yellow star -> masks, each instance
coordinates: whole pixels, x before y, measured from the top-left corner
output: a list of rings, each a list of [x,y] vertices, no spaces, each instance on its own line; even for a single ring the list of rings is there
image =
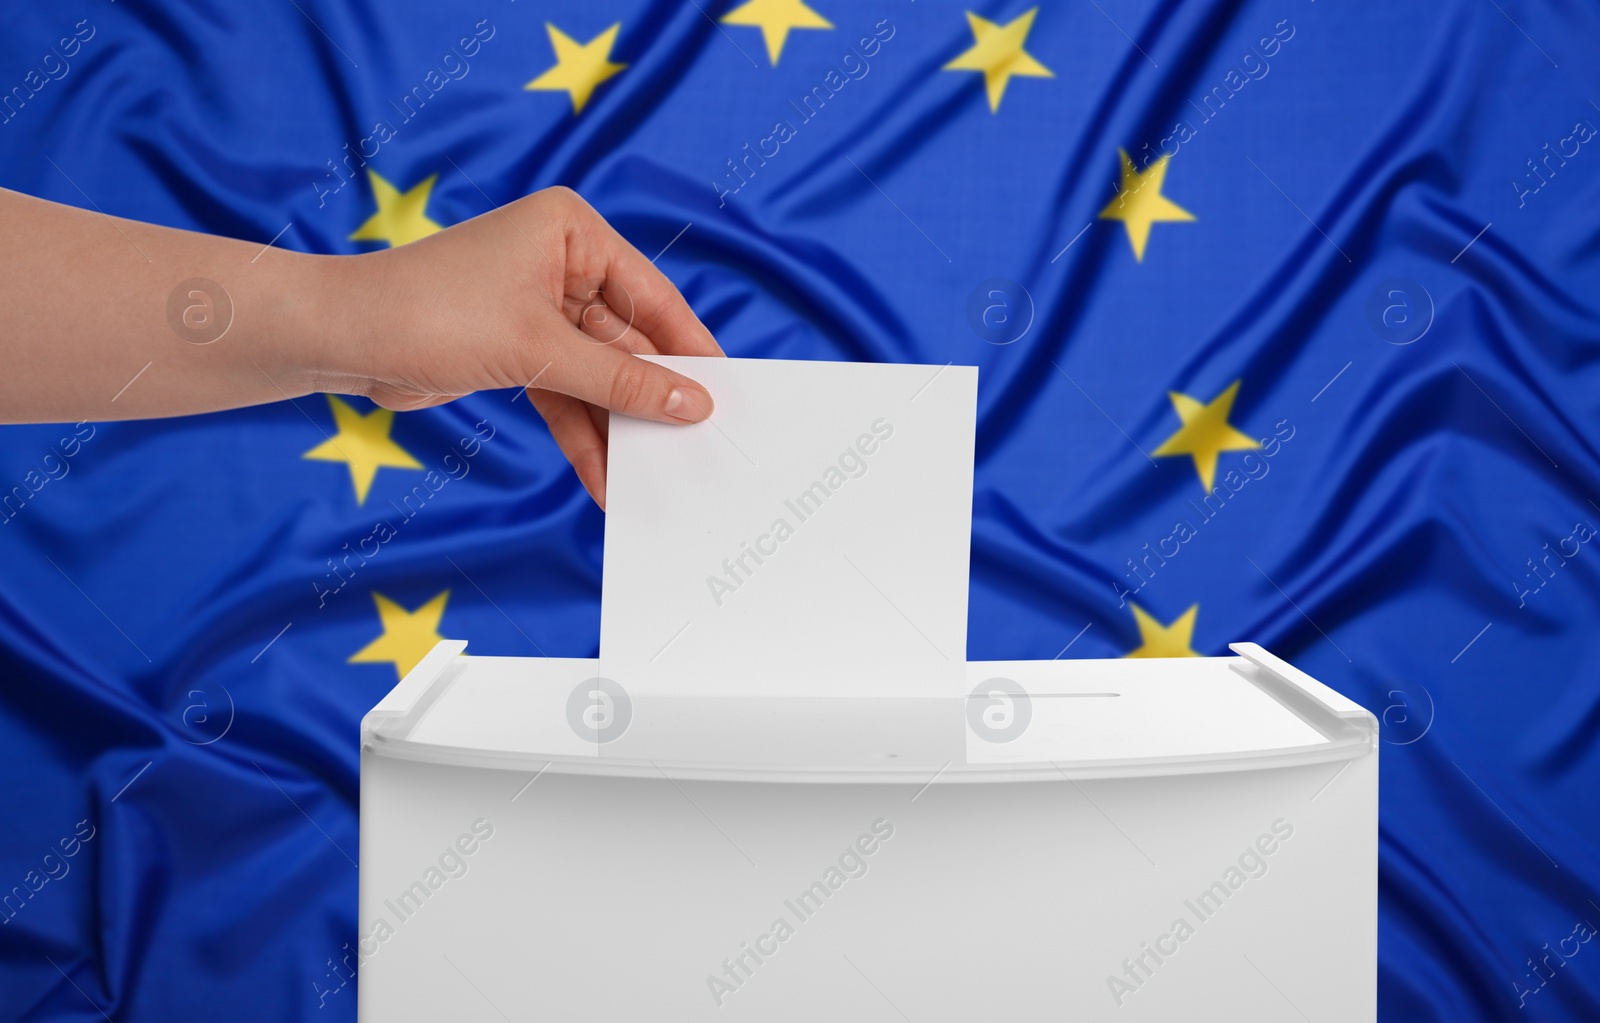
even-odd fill
[[[1125,151],[1119,148],[1122,166],[1119,194],[1099,214],[1099,219],[1123,220],[1137,261],[1142,261],[1152,224],[1159,221],[1195,221],[1194,215],[1161,194],[1170,156],[1162,156],[1143,173],[1139,172]]]
[[[580,44],[547,21],[546,28],[558,63],[524,86],[525,90],[569,92],[575,114],[580,113],[598,86],[628,66],[609,61],[610,55],[620,28],[620,21],[586,43]]]
[[[379,210],[349,236],[349,240],[384,241],[392,246],[400,246],[420,239],[442,230],[442,226],[426,216],[426,206],[438,175],[434,174],[403,194],[386,180],[369,168],[369,178]]]
[[[720,19],[723,23],[741,26],[760,27],[772,64],[776,67],[788,34],[792,28],[819,29],[830,29],[834,26],[801,0],[749,0]]]
[[[359,506],[364,502],[379,468],[384,466],[401,468],[422,469],[422,465],[389,437],[394,411],[379,408],[364,416],[358,411],[335,396],[328,395],[338,433],[304,454],[305,459],[348,463]]]
[[[1199,605],[1193,605],[1170,625],[1162,625],[1151,615],[1135,604],[1130,603],[1141,638],[1141,646],[1123,656],[1131,658],[1197,657],[1201,655],[1192,649],[1192,638]]]
[[[373,596],[384,633],[348,659],[350,663],[393,663],[401,679],[443,638],[437,631],[451,591],[447,589],[434,597],[414,612],[408,612],[399,604],[374,591]]]
[[[1207,405],[1179,392],[1169,392],[1169,397],[1183,425],[1152,453],[1157,456],[1191,455],[1204,488],[1208,491],[1212,490],[1219,452],[1260,448],[1260,443],[1231,426],[1228,420],[1240,384],[1238,379]]]
[[[946,65],[942,70],[982,71],[984,78],[991,112],[996,114],[1009,80],[1014,76],[1053,78],[1053,73],[1023,48],[1038,10],[1037,6],[1004,25],[999,25],[968,11],[967,18],[976,43]]]

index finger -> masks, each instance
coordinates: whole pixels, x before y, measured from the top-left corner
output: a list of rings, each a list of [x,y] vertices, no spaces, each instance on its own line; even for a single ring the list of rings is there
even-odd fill
[[[694,313],[678,290],[657,267],[591,209],[591,215],[603,225],[603,235],[607,241],[607,250],[604,254],[608,282],[615,282],[631,298],[633,322],[661,354],[720,357],[726,355],[711,334]]]

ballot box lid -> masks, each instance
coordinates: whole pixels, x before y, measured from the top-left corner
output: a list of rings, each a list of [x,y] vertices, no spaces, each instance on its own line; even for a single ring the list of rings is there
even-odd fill
[[[1377,722],[1367,710],[1254,644],[1234,644],[1235,656],[1206,658],[969,662],[968,693],[958,697],[680,696],[631,691],[598,676],[596,660],[469,656],[462,641],[442,641],[362,721],[362,750],[372,755],[449,765],[620,777],[827,783],[981,782],[1151,776],[1270,768],[1353,759],[1376,749]]]

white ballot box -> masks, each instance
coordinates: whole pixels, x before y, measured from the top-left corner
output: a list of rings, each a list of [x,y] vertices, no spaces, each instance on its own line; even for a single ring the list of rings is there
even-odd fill
[[[363,1021],[916,1021],[1356,1021],[1376,1018],[1377,723],[1367,711],[1253,644],[1234,645],[1237,657],[968,663],[963,697],[655,696],[597,677],[595,660],[468,657],[461,642],[442,642],[362,722],[358,1010]]]

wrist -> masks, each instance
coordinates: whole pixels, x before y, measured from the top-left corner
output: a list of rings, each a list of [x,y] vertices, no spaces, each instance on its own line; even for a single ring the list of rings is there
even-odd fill
[[[336,256],[290,252],[282,263],[283,278],[277,282],[271,321],[279,324],[272,348],[280,357],[276,376],[291,393],[365,393],[374,376],[371,356],[374,338],[385,328],[378,322],[384,304],[375,298],[382,267],[377,265],[384,253]]]

